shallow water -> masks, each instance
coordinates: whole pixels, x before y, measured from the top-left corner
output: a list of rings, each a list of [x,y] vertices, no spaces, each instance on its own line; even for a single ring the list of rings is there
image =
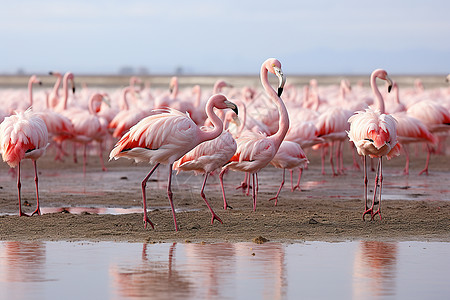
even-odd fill
[[[336,243],[316,242],[285,244],[268,242],[264,244],[242,243],[193,244],[189,243],[151,244],[100,242],[31,242],[5,241],[0,243],[0,299],[136,299],[140,298],[163,299],[370,299],[444,299],[450,292],[448,281],[450,273],[450,243],[436,242],[398,242],[360,241]]]

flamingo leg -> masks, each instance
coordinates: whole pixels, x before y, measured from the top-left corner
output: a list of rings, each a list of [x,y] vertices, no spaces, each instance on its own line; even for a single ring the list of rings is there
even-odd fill
[[[427,176],[428,174],[428,170],[429,162],[431,154],[431,148],[427,143],[427,151],[428,149],[427,155],[426,164],[423,170],[419,172],[419,175],[422,175],[424,172]]]
[[[358,170],[360,170],[360,167],[358,162],[356,158],[356,148],[353,143],[354,142],[350,142],[350,146],[352,150],[353,164],[353,169]]]
[[[84,146],[83,155],[83,175],[86,176],[86,168],[87,152],[87,145],[85,142]]]
[[[380,176],[381,160],[381,156],[377,164],[377,168],[376,172],[374,189],[373,196],[372,204],[370,208],[369,207],[368,209],[366,205],[366,211],[363,214],[363,219],[364,221],[364,216],[369,213],[370,213],[371,217],[371,220],[373,220],[374,214],[374,208],[376,204],[380,204],[379,203],[376,199],[379,184]]]
[[[380,222],[382,220],[381,211],[381,203],[382,185],[383,178],[382,173],[382,157],[380,157],[379,162],[379,193],[378,208],[372,215],[372,221],[374,217],[374,216],[378,214],[380,218]]]
[[[329,159],[332,170],[333,176],[337,176],[338,175],[335,171],[333,159],[333,153],[334,155],[333,150],[334,142],[329,143],[330,145],[330,159]]]
[[[102,171],[107,171],[107,170],[104,163],[103,156],[103,147],[102,142],[99,142],[99,154],[100,162],[102,167]]]
[[[152,175],[159,165],[159,163],[157,163],[151,170],[143,180],[141,184],[142,189],[143,203],[144,221],[144,225],[145,229],[147,227],[147,223],[149,223],[152,227],[154,230],[154,226],[153,224],[150,220],[147,215],[147,211],[146,206],[147,208],[146,201],[146,185],[151,175]]]
[[[24,213],[23,212],[21,206],[21,189],[20,172],[20,163],[19,161],[18,165],[17,186],[18,190],[19,209],[19,216],[30,216],[26,214]]]
[[[301,191],[300,184],[302,174],[303,170],[302,168],[299,168],[299,174],[296,186],[295,185],[292,191],[295,191],[295,189],[299,189],[297,190]]]
[[[73,142],[73,159],[74,163],[78,163],[76,151],[76,144],[77,143]]]
[[[222,191],[223,198],[224,204],[224,209],[226,210],[228,208],[232,209],[232,207],[228,205],[226,199],[225,195],[225,191],[223,182],[223,178],[224,174],[229,170],[227,168],[223,168],[219,174],[219,179]]]
[[[170,205],[171,207],[173,218],[174,220],[175,230],[178,231],[178,227],[176,218],[175,211],[173,203],[173,194],[171,188],[172,174],[172,170],[173,164],[170,164],[169,167],[169,174],[167,192],[168,196]]]
[[[201,196],[205,202],[210,211],[212,215],[211,224],[213,224],[214,220],[215,219],[219,221],[221,223],[223,223],[221,219],[216,215],[208,202],[204,193],[204,189],[206,185],[207,180],[209,173],[205,173],[205,177],[203,182],[202,187],[200,192]]]
[[[250,174],[252,175],[253,186],[252,189],[253,208],[253,211],[256,211],[256,201],[257,197],[256,186],[256,178],[255,173]]]
[[[283,169],[283,174],[281,184],[275,197],[270,198],[269,201],[274,200],[275,200],[275,206],[277,205],[278,197],[283,186],[284,186],[285,180],[285,169]]]
[[[409,163],[410,161],[409,156],[409,152],[407,144],[406,146],[405,144],[403,148],[405,152],[406,160],[405,167],[403,173],[404,175],[408,175],[409,173]]]
[[[327,174],[325,172],[325,154],[326,156],[325,150],[325,146],[324,144],[321,148],[321,171],[322,175],[323,175]]]
[[[364,195],[365,209],[363,215],[363,221],[365,215],[368,210],[368,196],[368,185],[367,166],[367,156],[364,155],[363,157],[363,161],[364,167],[363,166],[364,174]]]
[[[34,177],[35,182],[36,192],[37,203],[37,207],[35,211],[30,215],[33,216],[34,214],[41,215],[40,206],[39,197],[38,182],[37,165],[36,160],[33,160],[33,164],[35,173],[35,179]]]
[[[291,186],[291,192],[295,191],[294,190],[293,181],[293,169],[290,169],[289,172],[290,172]]]

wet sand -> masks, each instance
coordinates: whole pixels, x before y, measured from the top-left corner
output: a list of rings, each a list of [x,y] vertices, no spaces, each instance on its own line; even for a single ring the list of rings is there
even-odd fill
[[[155,229],[143,227],[141,188],[141,181],[151,167],[144,164],[137,165],[126,159],[107,162],[108,172],[102,172],[97,156],[89,156],[87,174],[83,176],[81,160],[75,165],[68,156],[64,162],[54,162],[52,150],[38,161],[41,204],[44,212],[55,212],[31,217],[18,217],[18,210],[16,179],[5,163],[1,163],[0,188],[0,240],[90,241],[167,242],[234,242],[251,241],[260,237],[274,242],[371,240],[394,241],[450,241],[450,195],[448,185],[450,178],[450,156],[438,155],[431,156],[430,175],[417,176],[425,161],[425,153],[419,150],[417,158],[412,147],[412,160],[409,176],[403,176],[404,156],[387,161],[384,165],[382,219],[362,221],[363,203],[363,171],[352,170],[351,153],[346,154],[345,165],[348,169],[344,175],[332,177],[328,163],[325,176],[320,173],[320,156],[315,152],[308,151],[309,168],[303,172],[301,191],[290,192],[289,172],[277,206],[267,200],[274,196],[281,180],[281,170],[269,167],[261,171],[257,209],[253,212],[251,198],[235,188],[243,178],[242,173],[230,173],[225,176],[226,192],[231,209],[224,210],[222,197],[217,176],[210,177],[205,193],[213,208],[223,222],[211,224],[211,215],[199,194],[203,177],[187,173],[182,173],[173,177],[174,201],[180,230],[176,233],[166,194],[167,166],[162,166],[147,186],[149,217],[155,225]],[[22,194],[26,213],[35,209],[34,177],[31,161],[25,161],[22,165]],[[373,189],[373,171],[370,175],[369,188]],[[128,213],[121,213],[120,208],[125,209]]]

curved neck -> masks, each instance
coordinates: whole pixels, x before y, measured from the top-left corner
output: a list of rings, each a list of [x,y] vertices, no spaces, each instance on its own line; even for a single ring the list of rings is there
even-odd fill
[[[378,106],[378,110],[379,109],[381,114],[384,114],[385,112],[385,106],[383,98],[378,88],[376,81],[377,76],[376,74],[372,74],[370,82],[371,84],[372,90],[376,98]]]
[[[195,88],[194,93],[196,94],[196,98],[195,101],[194,106],[198,108],[200,106],[201,102],[201,90],[200,86],[199,86]]]
[[[130,87],[126,87],[123,91],[122,96],[122,105],[121,109],[124,110],[129,110],[129,105],[127,99],[127,94],[134,88]]]
[[[223,123],[221,119],[215,114],[213,109],[214,105],[210,98],[206,106],[206,113],[211,122],[214,127],[213,129],[209,131],[205,131],[201,130],[200,131],[199,137],[200,143],[206,141],[214,139],[220,135],[222,133],[223,129]]]
[[[283,102],[276,92],[272,87],[269,82],[268,77],[268,71],[265,65],[263,64],[260,75],[262,84],[271,101],[276,105],[279,111],[280,116],[279,121],[279,126],[277,132],[268,138],[273,141],[276,146],[276,149],[278,149],[286,134],[289,128],[289,118],[287,110]]]
[[[395,103],[400,104],[399,91],[399,89],[397,85],[395,85],[393,86],[394,92],[394,97]]]
[[[28,83],[28,87],[29,99],[30,107],[34,106],[33,105],[33,94],[32,89],[33,83],[34,83],[32,78],[31,78]]]
[[[94,106],[94,104],[97,100],[97,95],[93,95],[93,97],[92,95],[89,101],[89,105],[88,106],[90,114],[95,115],[97,114],[96,110]]]
[[[59,73],[55,76],[57,76],[57,79],[53,88],[53,91],[52,91],[54,95],[59,96],[59,89],[62,79],[61,73],[60,75]]]
[[[63,83],[64,98],[62,104],[62,110],[66,110],[67,108],[68,94],[69,96],[68,88],[68,84],[69,76],[64,76]]]

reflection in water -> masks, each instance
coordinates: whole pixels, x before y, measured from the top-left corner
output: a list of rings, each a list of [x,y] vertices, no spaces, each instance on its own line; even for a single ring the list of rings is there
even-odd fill
[[[0,242],[0,299],[60,299],[62,294],[69,299],[250,299],[331,299],[337,296],[342,299],[391,298],[407,299],[416,297],[441,299],[449,295],[450,288],[448,284],[450,257],[450,243],[422,242],[388,242],[370,241],[339,243],[313,242],[293,244],[285,244],[270,242],[264,244],[240,243],[193,244],[189,243],[159,244],[147,244],[102,242],[98,243],[44,242]]]
[[[354,257],[353,282],[353,299],[362,299],[367,296],[374,297],[393,295],[395,291],[397,256],[397,242],[365,241],[360,241]]]
[[[9,282],[14,283],[18,288],[12,290],[8,289],[1,289],[1,299],[27,299],[28,292],[22,288],[20,288],[20,284],[26,284],[32,282],[42,282],[46,281],[45,266],[46,268],[46,253],[45,244],[42,242],[30,242],[8,241],[0,244],[0,282]]]
[[[152,259],[148,252],[148,244],[144,242],[142,252],[142,261],[136,266],[122,266],[112,265],[109,271],[112,277],[114,287],[117,289],[117,292],[120,297],[143,297],[151,299],[174,299],[179,298],[184,295],[190,295],[191,284],[186,276],[179,273],[173,267],[174,254],[176,243],[174,243],[170,246],[167,260]]]

